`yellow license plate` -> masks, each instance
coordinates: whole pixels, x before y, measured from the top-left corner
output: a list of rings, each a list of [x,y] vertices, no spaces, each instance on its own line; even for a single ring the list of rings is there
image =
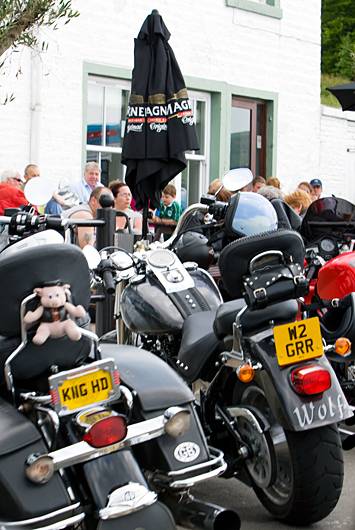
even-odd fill
[[[279,365],[283,366],[300,362],[314,358],[319,357],[323,355],[323,346],[319,320],[317,316],[304,320],[274,327],[274,336],[276,353]]]
[[[65,414],[88,407],[89,406],[108,401],[119,395],[119,383],[117,370],[112,360],[106,360],[96,362],[81,368],[59,373],[54,375],[49,378],[50,390],[52,398],[52,402],[57,412]]]

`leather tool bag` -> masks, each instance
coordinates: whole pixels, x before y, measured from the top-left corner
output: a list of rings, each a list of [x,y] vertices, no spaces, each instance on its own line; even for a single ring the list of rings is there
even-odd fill
[[[243,277],[244,291],[244,297],[249,307],[254,308],[263,308],[270,304],[286,300],[299,298],[307,293],[308,289],[308,282],[303,273],[301,266],[293,263],[287,264],[284,263],[268,266],[262,269],[254,270],[250,275]]]

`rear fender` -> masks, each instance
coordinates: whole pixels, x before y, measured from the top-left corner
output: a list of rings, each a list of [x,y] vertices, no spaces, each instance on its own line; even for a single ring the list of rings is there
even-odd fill
[[[331,387],[321,395],[313,396],[304,396],[296,393],[293,389],[290,382],[290,375],[293,369],[302,365],[291,365],[281,368],[278,364],[274,346],[269,336],[261,340],[245,339],[245,343],[255,360],[260,362],[264,369],[256,372],[256,381],[263,389],[275,417],[284,428],[295,431],[302,431],[340,422],[352,416],[352,413],[335,374],[325,355],[302,364],[317,364],[327,369],[331,375]]]

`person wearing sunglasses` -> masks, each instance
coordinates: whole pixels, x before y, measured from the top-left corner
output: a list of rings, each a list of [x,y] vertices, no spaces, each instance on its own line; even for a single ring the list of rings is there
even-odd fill
[[[24,205],[27,205],[28,203],[23,192],[22,188],[24,180],[20,175],[18,171],[11,169],[7,169],[1,173],[0,178],[0,215],[4,215],[4,210],[7,208],[18,208]]]

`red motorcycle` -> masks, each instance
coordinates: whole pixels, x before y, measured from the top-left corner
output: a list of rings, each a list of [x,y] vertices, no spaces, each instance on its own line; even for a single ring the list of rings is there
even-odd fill
[[[310,282],[310,289],[301,306],[302,317],[319,316],[322,334],[327,344],[336,344],[336,346],[325,346],[326,351],[349,403],[354,412],[354,417],[347,421],[347,424],[355,424],[355,351],[351,351],[351,343],[355,343],[355,206],[347,200],[334,197],[327,197],[315,201],[309,208],[302,222],[301,232],[307,248],[306,257],[306,275]],[[353,432],[343,429],[343,448],[349,449],[355,446],[355,437]]]

